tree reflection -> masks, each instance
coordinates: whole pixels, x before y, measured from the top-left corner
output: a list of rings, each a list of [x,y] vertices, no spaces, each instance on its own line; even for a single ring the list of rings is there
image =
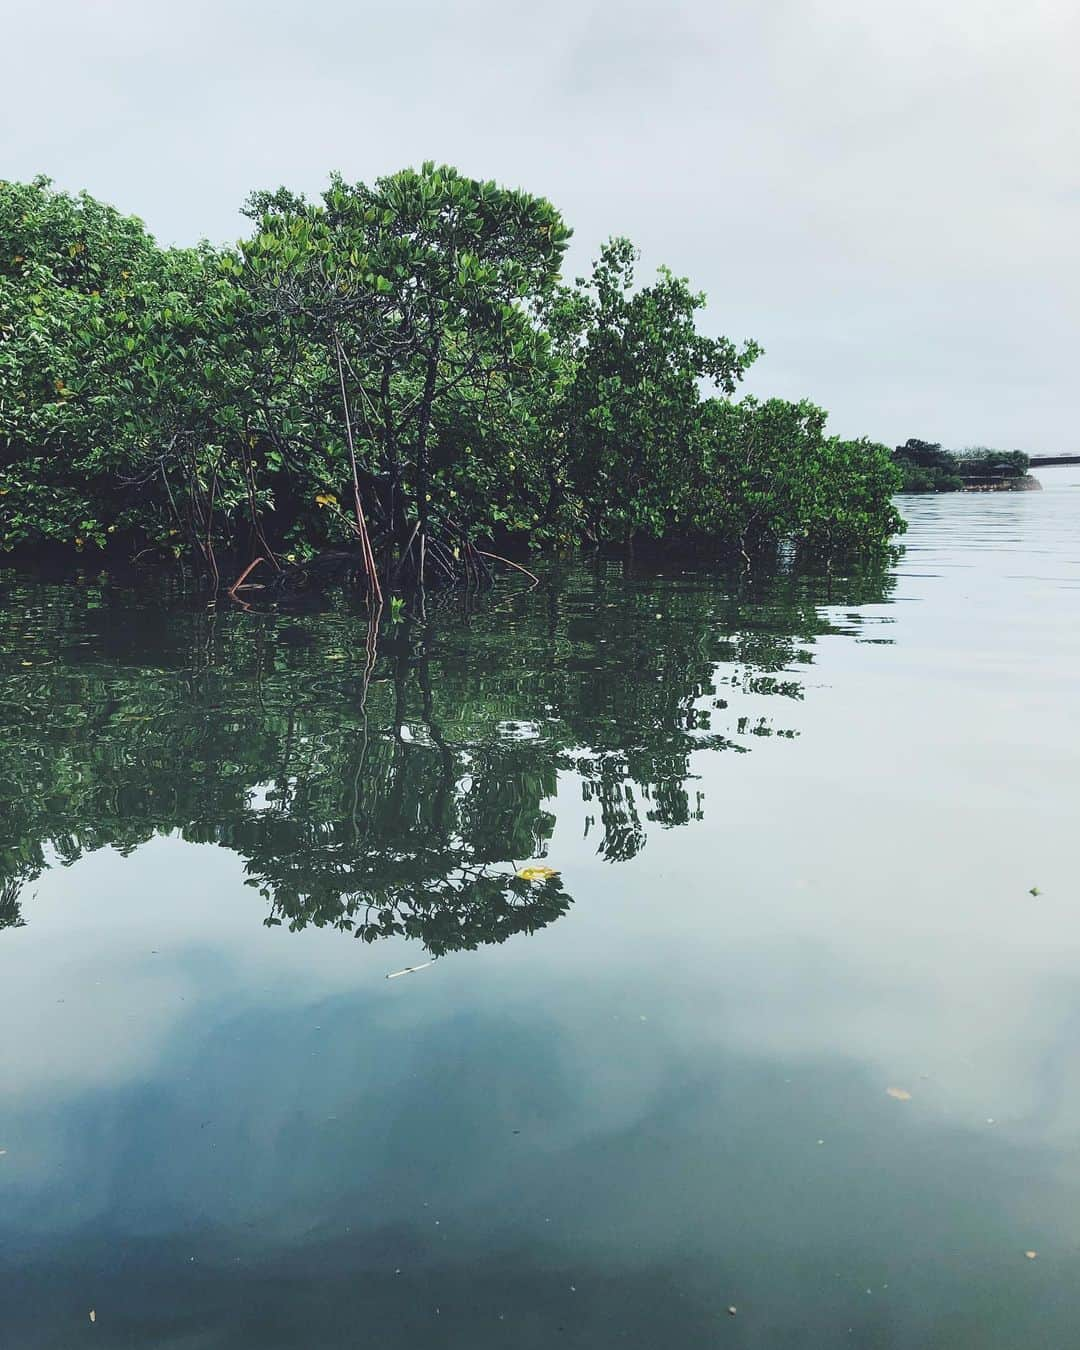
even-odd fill
[[[858,631],[861,615],[835,612],[885,600],[891,582],[885,568],[837,579],[787,572],[726,584],[698,576],[635,576],[602,566],[566,568],[535,592],[448,601],[436,616],[387,622],[365,639],[363,621],[343,596],[313,614],[206,610],[180,597],[98,581],[54,586],[17,581],[0,600],[0,634],[4,677],[0,697],[0,927],[20,923],[19,888],[46,869],[108,845],[125,854],[159,833],[226,847],[243,858],[247,881],[266,897],[268,925],[334,927],[370,941],[395,934],[417,939],[437,955],[534,931],[563,914],[572,902],[558,877],[531,882],[516,875],[523,861],[546,856],[556,819],[576,816],[606,861],[625,862],[645,847],[651,831],[701,820],[706,806],[694,778],[693,755],[704,751],[746,753],[760,737],[798,734],[774,709],[794,714],[805,690],[800,674],[821,634]]]
[[[22,917],[19,899],[20,891],[20,883],[18,878],[13,876],[5,879],[0,885],[0,929],[11,927],[19,927],[24,925],[25,921]]]

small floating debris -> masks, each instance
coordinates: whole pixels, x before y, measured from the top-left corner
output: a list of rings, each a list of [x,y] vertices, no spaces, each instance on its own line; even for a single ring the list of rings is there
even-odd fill
[[[92,1325],[96,1322],[96,1310],[92,1308],[89,1311],[89,1320]]]
[[[728,1315],[733,1316],[737,1316],[737,1310],[736,1306],[732,1305],[727,1308]]]
[[[1027,1259],[1031,1260],[1035,1260],[1038,1254],[1037,1251],[1031,1250],[1027,1250],[1024,1254]]]
[[[408,974],[417,972],[434,964],[434,959],[416,966],[412,966],[387,974],[385,978],[389,980],[401,977]]]
[[[545,865],[533,865],[521,869],[515,874],[520,878],[527,881],[543,881],[559,875],[558,870]]]
[[[895,1087],[888,1087],[885,1092],[889,1097],[901,1101],[908,1101],[912,1100],[912,1094],[903,1088]]]
[[[1029,894],[1034,897],[1037,897],[1042,894],[1041,889],[1037,886],[1030,887]]]

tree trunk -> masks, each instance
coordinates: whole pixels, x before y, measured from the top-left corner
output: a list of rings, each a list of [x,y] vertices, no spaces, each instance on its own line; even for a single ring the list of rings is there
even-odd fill
[[[424,563],[428,533],[430,484],[428,454],[428,439],[441,345],[441,332],[436,337],[428,354],[423,394],[419,410],[416,447],[416,490],[419,527],[418,536],[420,562],[418,579],[420,586],[424,585]]]

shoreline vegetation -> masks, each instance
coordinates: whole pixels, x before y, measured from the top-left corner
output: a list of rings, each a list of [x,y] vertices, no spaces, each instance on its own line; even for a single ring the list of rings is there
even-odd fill
[[[365,184],[334,178],[315,203],[284,189],[251,194],[244,209],[252,230],[233,247],[160,248],[140,223],[87,195],[58,192],[47,179],[0,183],[0,556],[42,557],[57,553],[180,565],[219,590],[355,579],[375,604],[394,589],[479,582],[538,548],[704,546],[744,557],[796,548],[827,556],[884,547],[904,526],[892,500],[902,473],[885,445],[827,435],[825,412],[810,402],[733,396],[760,347],[698,332],[704,297],[664,267],[648,285],[635,283],[636,250],[625,238],[608,241],[588,276],[569,285],[560,275],[570,230],[547,200],[429,164]]]
[[[1042,484],[1029,473],[1030,457],[1023,451],[1002,451],[984,447],[972,447],[959,451],[945,450],[941,444],[911,439],[893,451],[893,461],[902,476],[900,492],[911,493],[1011,491],[1038,489]]]

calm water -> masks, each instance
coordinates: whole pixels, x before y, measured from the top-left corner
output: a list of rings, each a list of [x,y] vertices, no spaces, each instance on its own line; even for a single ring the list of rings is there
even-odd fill
[[[0,1341],[13,1347],[307,1348],[812,1347],[1056,1350],[1080,1341],[1080,915],[1076,839],[1080,746],[1080,475],[1057,469],[1037,494],[907,500],[907,550],[897,567],[854,577],[765,577],[746,587],[687,573],[623,575],[618,566],[553,568],[531,594],[509,583],[469,615],[458,606],[383,631],[369,656],[362,620],[339,600],[322,612],[208,611],[193,599],[96,577],[60,585],[0,572]],[[546,882],[514,877],[529,862],[558,869]]]

